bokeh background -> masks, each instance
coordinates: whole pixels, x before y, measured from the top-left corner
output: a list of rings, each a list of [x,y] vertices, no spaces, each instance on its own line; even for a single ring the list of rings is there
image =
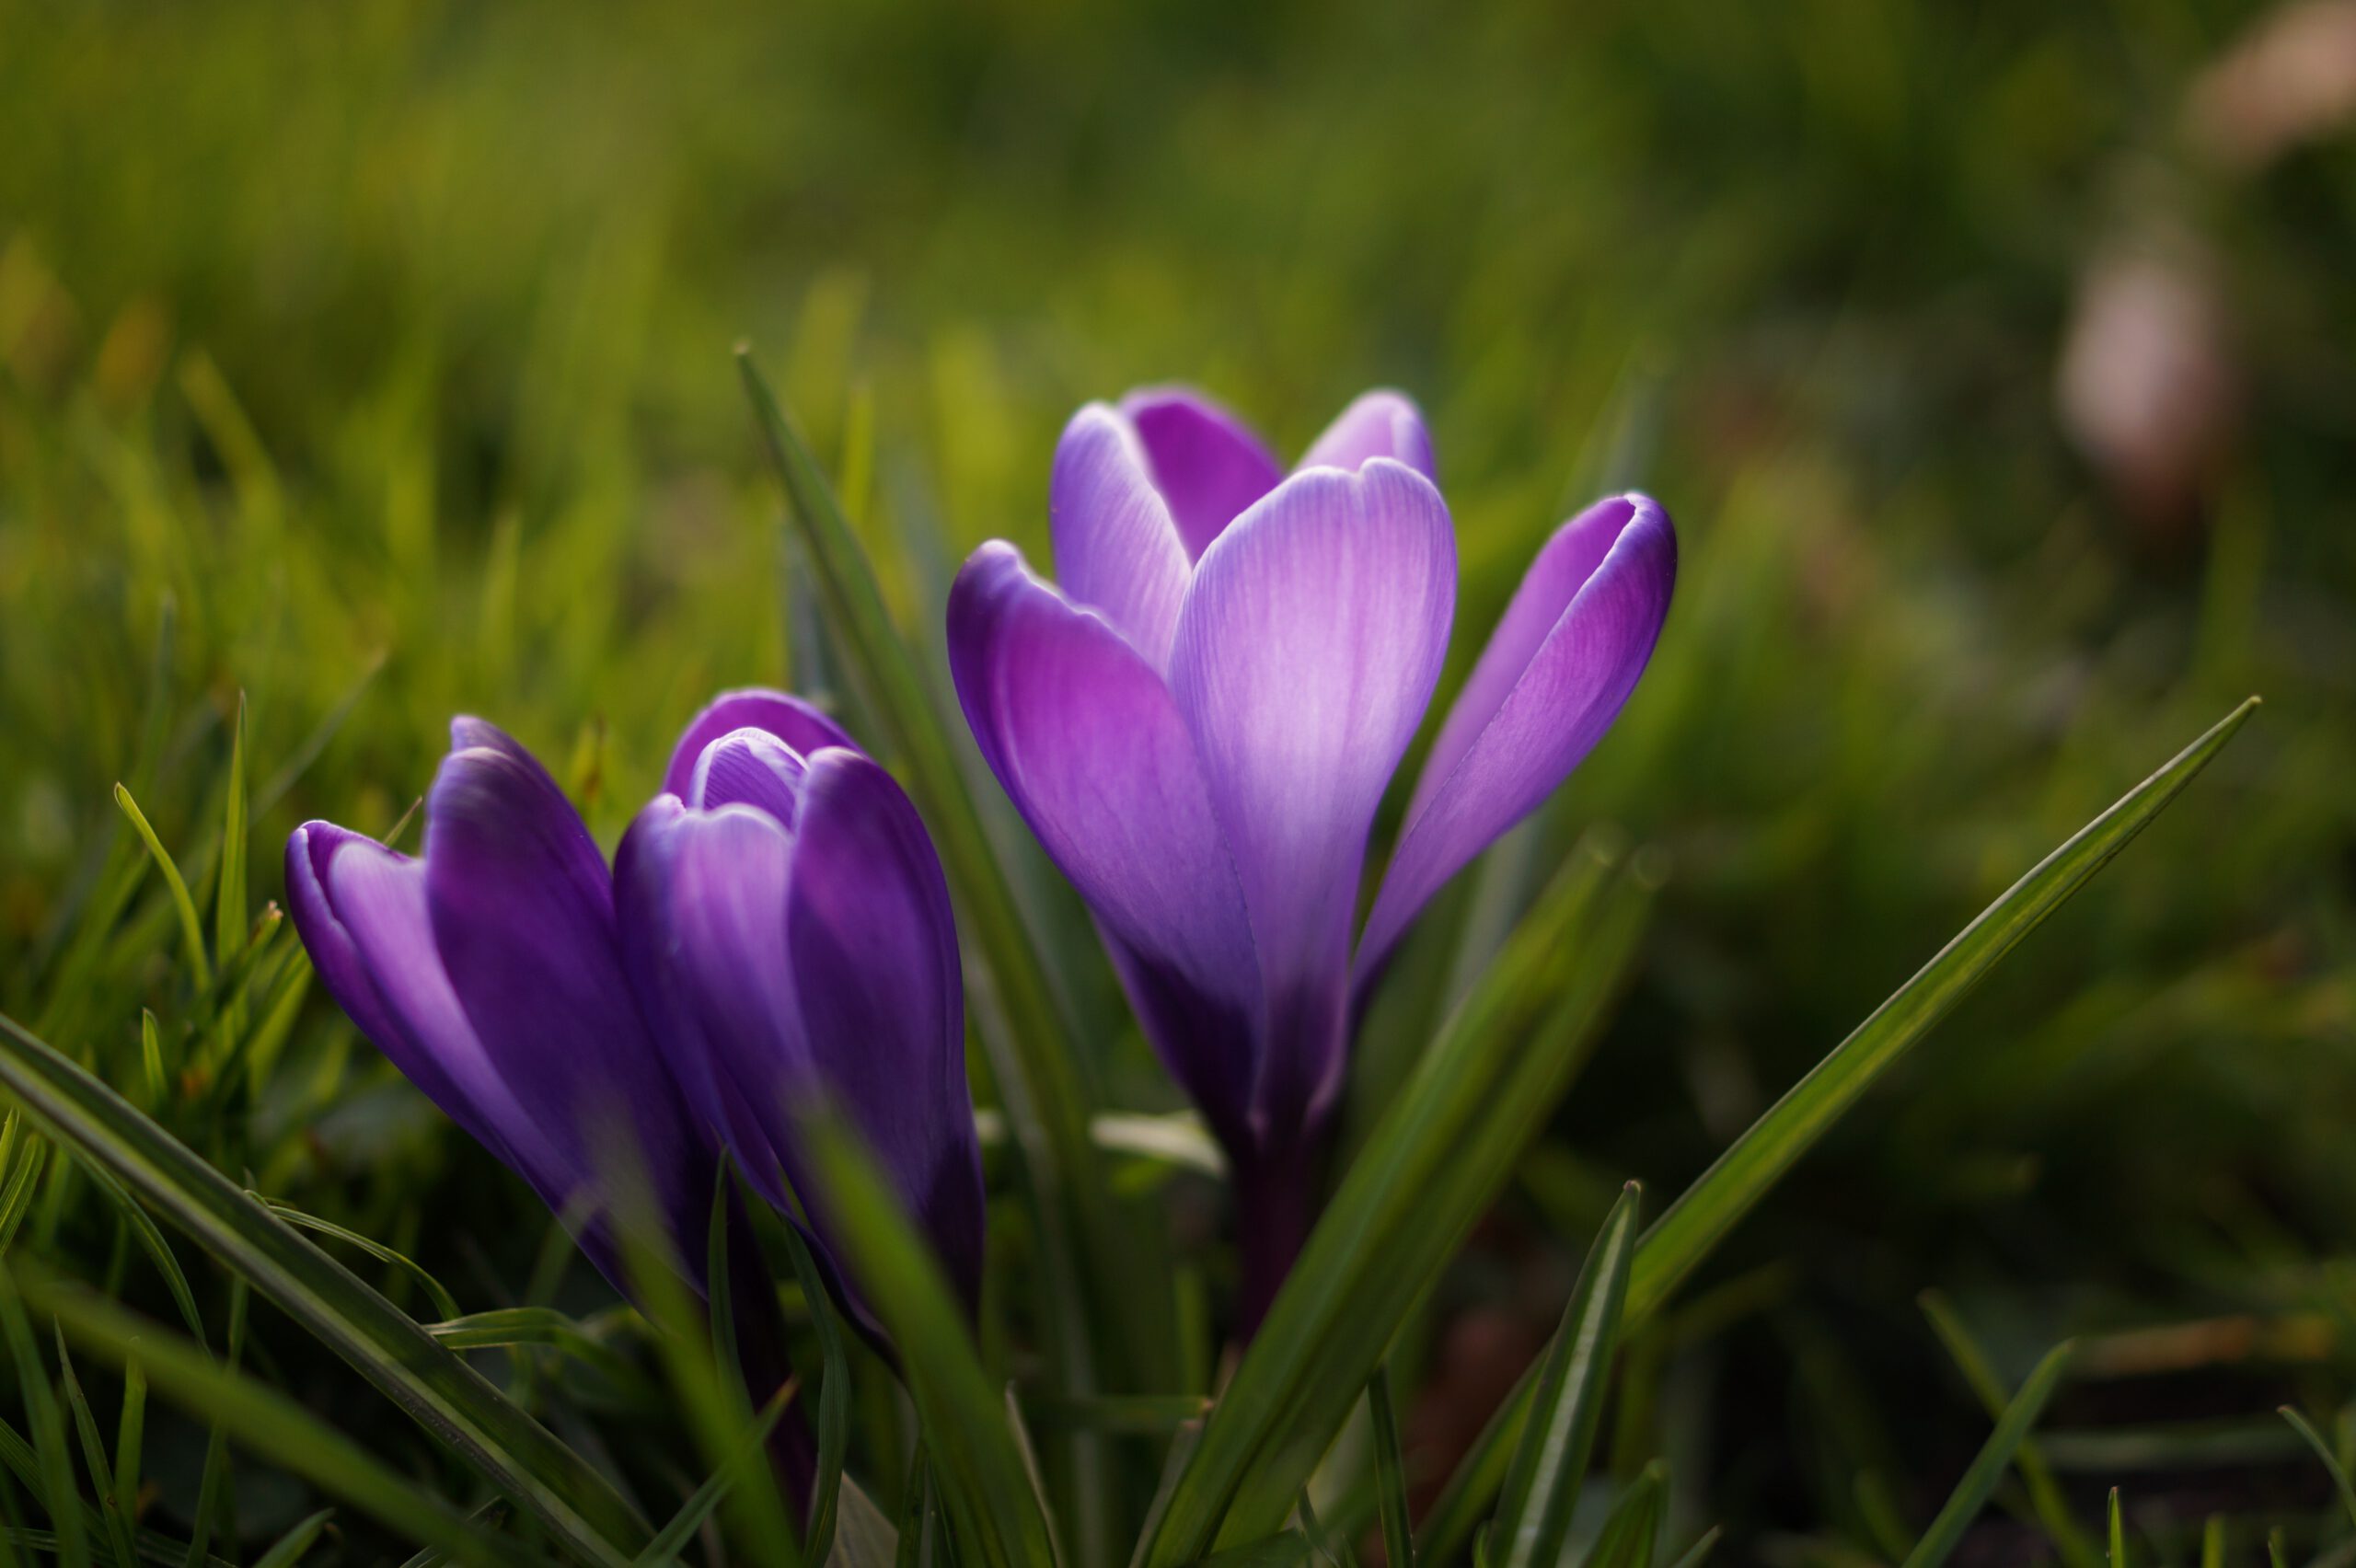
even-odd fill
[[[96,1059],[136,1058],[139,1007],[167,1002],[168,917],[153,885],[93,940],[91,893],[123,832],[109,787],[134,776],[161,832],[201,863],[239,691],[249,701],[258,897],[280,891],[274,847],[310,815],[387,831],[427,784],[452,711],[491,716],[548,756],[609,844],[654,781],[677,726],[717,686],[784,677],[794,649],[777,510],[729,352],[747,339],[837,473],[912,639],[937,658],[940,597],[958,559],[994,534],[1044,550],[1047,457],[1075,406],[1152,380],[1202,384],[1296,451],[1358,388],[1396,384],[1429,411],[1464,559],[1453,680],[1549,528],[1597,492],[1641,484],[1678,519],[1684,574],[1659,656],[1617,731],[1541,820],[1460,888],[1404,961],[1443,976],[1583,826],[1607,821],[1666,849],[1673,869],[1634,986],[1553,1137],[1441,1294],[1410,1440],[1444,1456],[1541,1344],[1608,1195],[1635,1175],[1662,1201],[2018,873],[2250,691],[2268,706],[2189,795],[1933,1037],[1760,1211],[1633,1369],[1618,1416],[1623,1462],[1666,1447],[1684,1493],[1769,1560],[1845,1562],[1920,1528],[1986,1429],[1915,1300],[1944,1291],[2010,1380],[2065,1333],[2093,1346],[2046,1453],[2080,1503],[2119,1482],[2157,1541],[2215,1509],[2305,1507],[2324,1491],[2273,1406],[2340,1407],[2356,1355],[2356,3],[1727,4],[871,4],[0,3],[0,1007]],[[491,1279],[545,1228],[526,1193],[429,1113],[318,996],[290,1023],[242,1150],[263,1187],[403,1245],[455,1277]],[[1126,1104],[1172,1103],[1090,946],[1073,940],[1068,976]],[[1357,1094],[1375,1103],[1420,1024],[1378,1023]],[[1216,1234],[1216,1195],[1178,1190],[1177,1223]],[[1036,877],[1043,919],[1082,938],[1068,897]],[[2027,1550],[1996,1524],[1972,1543],[1986,1562]],[[254,1482],[240,1515],[265,1534],[271,1489]],[[152,681],[170,721],[142,746]]]

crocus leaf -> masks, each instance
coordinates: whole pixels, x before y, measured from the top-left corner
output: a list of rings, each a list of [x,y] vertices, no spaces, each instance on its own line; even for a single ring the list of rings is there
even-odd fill
[[[2034,1439],[2024,1437],[2015,1461],[2027,1492],[2031,1508],[2070,1568],[2096,1568],[2096,1560],[2092,1545],[2084,1537]],[[2008,1397],[1980,1346],[1942,1293],[1925,1290],[1919,1298],[1919,1304],[1964,1378],[1991,1418],[2001,1416]]]
[[[1642,1322],[1885,1070],[1937,1023],[2001,958],[2139,834],[2203,768],[2258,706],[2252,697],[2049,856],[1992,905],[1750,1128],[1641,1239],[1634,1260],[1625,1317],[1630,1329]],[[1426,1521],[1426,1556],[1440,1560],[1462,1547],[1506,1472],[1499,1450],[1517,1441],[1537,1386],[1534,1367],[1498,1410],[1449,1482]]]
[[[114,1479],[103,1439],[75,1368],[61,1324],[52,1324],[60,1370],[60,1378],[94,1489],[103,1498],[114,1492]],[[131,1516],[111,1509],[102,1509],[110,1544],[119,1568],[133,1568],[138,1555],[130,1533]]]
[[[118,1365],[136,1357],[156,1388],[189,1409],[201,1410],[253,1450],[405,1535],[437,1544],[469,1561],[520,1563],[528,1560],[517,1546],[474,1526],[445,1503],[424,1493],[285,1396],[214,1360],[185,1338],[85,1289],[15,1266],[15,1286],[28,1302],[57,1318],[74,1340]]]
[[[1491,1538],[1491,1554],[1501,1568],[1550,1568],[1559,1562],[1600,1421],[1609,1374],[1617,1347],[1635,1235],[1641,1189],[1630,1182],[1610,1213],[1579,1275],[1543,1364],[1532,1412],[1507,1480]]]
[[[527,1507],[567,1549],[593,1562],[624,1564],[651,1533],[607,1481],[401,1310],[248,1197],[241,1189],[81,1067],[5,1016],[0,1016],[0,1082],[62,1141],[83,1152],[336,1352],[483,1478]]]
[[[267,1550],[261,1557],[254,1561],[253,1568],[292,1568],[317,1540],[333,1516],[333,1509],[321,1509],[299,1521]]]
[[[1993,1492],[2066,1369],[2073,1346],[2066,1343],[2048,1354],[2015,1394],[1971,1466],[1905,1562],[1901,1568],[1935,1568],[1946,1561]]]
[[[1414,1568],[1415,1555],[1409,1516],[1407,1479],[1387,1366],[1379,1367],[1368,1387],[1368,1401],[1374,1439],[1380,1518],[1387,1564],[1393,1568]]]
[[[1667,1497],[1667,1469],[1656,1459],[1618,1496],[1583,1562],[1583,1568],[1651,1568]]]
[[[1166,1568],[1276,1533],[1407,1315],[1421,1300],[1464,1234],[1490,1203],[1584,1061],[1585,1047],[1633,950],[1646,902],[1645,879],[1623,874],[1618,855],[1589,847],[1575,854],[1437,1040],[1342,1181],[1223,1396],[1208,1416],[1201,1442],[1168,1501],[1146,1562]]]
[[[2341,1503],[2352,1519],[2356,1521],[2356,1485],[2329,1444],[2302,1412],[2286,1404],[2279,1409],[2279,1412],[2313,1449],[2328,1470]]]
[[[932,1472],[941,1486],[956,1539],[958,1560],[971,1568],[1035,1568],[1053,1560],[1049,1535],[1001,1394],[983,1369],[945,1275],[872,1162],[840,1120],[813,1115],[801,1122],[831,1211],[835,1214],[850,1270],[888,1329],[919,1419]]]
[[[687,1499],[638,1557],[632,1568],[659,1568],[675,1561],[741,1476],[760,1461],[761,1447],[796,1392],[790,1383],[776,1393],[749,1431],[744,1453],[716,1470]]]

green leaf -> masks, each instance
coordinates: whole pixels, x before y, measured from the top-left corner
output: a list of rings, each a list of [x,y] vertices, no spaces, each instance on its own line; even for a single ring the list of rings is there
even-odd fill
[[[169,1081],[163,1059],[159,1026],[153,1011],[143,1008],[141,1015],[142,1056],[145,1085],[148,1092],[151,1111],[164,1106],[169,1096]]]
[[[567,1549],[595,1563],[625,1564],[651,1534],[608,1482],[410,1319],[87,1072],[4,1015],[0,1017],[0,1082],[62,1140],[87,1154],[343,1358],[493,1486],[525,1505]]]
[[[1934,1568],[1945,1562],[1986,1504],[2059,1383],[2074,1347],[2066,1343],[2046,1355],[2005,1409],[1982,1448],[1901,1568]]]
[[[632,1568],[656,1568],[674,1562],[744,1472],[762,1462],[763,1446],[797,1391],[790,1383],[779,1390],[750,1430],[744,1450],[708,1477],[640,1555]]]
[[[247,1195],[266,1207],[274,1216],[293,1227],[335,1239],[404,1272],[419,1283],[445,1323],[464,1318],[455,1297],[430,1272],[402,1253],[360,1233],[249,1189]]]
[[[228,1468],[226,1443],[228,1427],[217,1412],[210,1425],[191,1535],[182,1568],[199,1568],[205,1558]],[[234,1376],[241,1364],[249,1298],[248,1282],[240,1275],[232,1279],[226,1340],[227,1358],[226,1370]],[[199,1355],[203,1354],[201,1340],[197,1347]]]
[[[1407,1480],[1387,1364],[1379,1366],[1369,1384],[1367,1396],[1373,1435],[1380,1526],[1388,1568],[1415,1568],[1415,1551],[1409,1516]]]
[[[1560,1561],[1601,1418],[1628,1284],[1640,1205],[1640,1187],[1629,1182],[1609,1214],[1571,1295],[1540,1376],[1533,1411],[1507,1478],[1490,1541],[1491,1558],[1503,1568],[1551,1568]]]
[[[320,1510],[301,1520],[276,1541],[255,1562],[252,1568],[292,1568],[317,1540],[333,1516],[334,1509]]]
[[[1589,847],[1576,851],[1436,1041],[1350,1167],[1216,1408],[1151,1540],[1150,1568],[1174,1568],[1212,1550],[1261,1539],[1277,1530],[1403,1322],[1426,1294],[1467,1230],[1486,1209],[1582,1065],[1587,1045],[1634,948],[1649,893],[1644,877],[1621,875],[1618,855]]]
[[[1723,1527],[1714,1527],[1707,1531],[1672,1564],[1672,1568],[1698,1568],[1709,1559],[1723,1535]]]
[[[2224,1568],[2226,1558],[2226,1542],[2227,1522],[2223,1515],[2212,1513],[2204,1522],[2200,1568]]]
[[[1998,899],[1750,1128],[1640,1239],[1625,1315],[1631,1328],[1646,1320],[1773,1184],[1906,1049],[1926,1033],[1994,963],[2140,833],[2200,772],[2259,705],[2251,698],[2060,847]],[[1447,1484],[1425,1527],[1425,1555],[1438,1560],[1460,1549],[1505,1472],[1499,1449],[1517,1441],[1537,1385],[1534,1367],[1500,1407]]]
[[[2110,1568],[2128,1568],[2129,1557],[2123,1523],[2120,1489],[2115,1485],[2108,1492],[2107,1506],[2108,1525],[2108,1562]]]
[[[2078,1527],[2034,1438],[2023,1438],[2015,1461],[2029,1495],[2032,1511],[2071,1568],[2096,1568],[2094,1550]],[[1980,1400],[1991,1419],[2001,1415],[2008,1398],[1981,1349],[1942,1295],[1927,1290],[1918,1297],[1919,1304],[1975,1397]]]
[[[1642,1321],[1887,1069],[1958,1002],[1994,964],[2136,836],[2196,776],[2258,708],[2253,697],[2038,864],[1969,925],[1751,1126],[1646,1234],[1634,1266],[1628,1309],[1631,1321]]]
[[[196,989],[201,992],[210,987],[212,973],[194,902],[178,867],[127,789],[118,782],[113,790],[116,802],[136,830],[166,881],[181,929],[187,959]]]
[[[122,1367],[123,1393],[118,1428],[114,1471],[116,1485],[115,1507],[126,1521],[135,1521],[138,1510],[138,1491],[144,1462],[144,1436],[146,1382],[144,1371],[137,1360],[128,1360]]]
[[[117,1364],[137,1358],[156,1389],[191,1411],[201,1411],[258,1454],[406,1535],[433,1543],[470,1561],[517,1562],[523,1559],[519,1548],[476,1527],[444,1502],[422,1492],[295,1402],[230,1366],[216,1363],[198,1346],[150,1320],[144,1319],[89,1291],[20,1268],[13,1282],[27,1300],[61,1320],[72,1339]]]
[[[60,1368],[60,1378],[94,1488],[101,1499],[100,1509],[106,1527],[106,1531],[119,1568],[134,1568],[137,1553],[131,1536],[130,1517],[115,1506],[116,1485],[104,1442],[67,1351],[63,1326],[52,1323]]]
[[[808,1116],[801,1124],[839,1235],[851,1274],[883,1320],[902,1361],[904,1379],[917,1408],[933,1474],[939,1479],[955,1535],[959,1561],[972,1568],[1032,1568],[1053,1561],[1049,1535],[1002,1398],[983,1369],[948,1282],[884,1180],[837,1117]]]
[[[231,759],[226,789],[225,816],[218,879],[214,953],[217,963],[225,967],[243,951],[247,938],[248,802],[246,775],[247,699],[240,690],[233,723]]]
[[[2356,1484],[2352,1484],[2349,1473],[2320,1432],[2295,1408],[2284,1404],[2278,1412],[2314,1450],[2330,1475],[2340,1501],[2352,1520],[2356,1520]]]
[[[803,1293],[820,1342],[822,1361],[818,1412],[818,1454],[804,1547],[805,1561],[824,1564],[832,1551],[848,1444],[850,1394],[848,1351],[843,1331],[825,1280],[803,1238],[793,1225],[780,1220],[776,1227],[790,1255],[792,1272]]]
[[[35,1491],[57,1536],[59,1560],[64,1568],[90,1568],[84,1515],[65,1440],[64,1424],[46,1368],[40,1361],[17,1283],[5,1267],[0,1267],[0,1334],[16,1370],[38,1466]]]
[[[1651,1568],[1667,1499],[1667,1468],[1660,1460],[1651,1462],[1615,1501],[1584,1561],[1584,1568]]]
[[[204,1343],[204,1332],[191,1286],[167,1239],[144,1208],[105,1167],[87,1156],[77,1153],[76,1160],[115,1208],[156,1268],[191,1333],[201,1344]]]

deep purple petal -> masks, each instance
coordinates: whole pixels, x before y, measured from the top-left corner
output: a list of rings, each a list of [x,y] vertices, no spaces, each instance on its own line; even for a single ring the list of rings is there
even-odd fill
[[[1354,474],[1322,467],[1299,472],[1238,520],[1199,561],[1172,648],[1170,688],[1195,744],[1218,822],[1232,849],[1267,987],[1269,1031],[1254,1106],[1276,1130],[1313,1122],[1337,1084],[1350,927],[1368,834],[1383,790],[1419,722],[1443,663],[1454,597],[1455,557],[1449,517],[1438,492],[1417,472],[1379,457]]]
[[[723,693],[689,722],[674,751],[664,777],[663,790],[687,799],[699,756],[712,742],[740,729],[754,728],[767,731],[803,755],[827,745],[860,749],[839,725],[810,703],[791,694],[766,688],[747,688]]]
[[[768,813],[788,829],[794,825],[806,763],[803,755],[766,729],[745,728],[729,732],[708,745],[695,766],[684,803],[709,810],[730,804],[748,804]]]
[[[979,548],[960,573],[949,602],[950,656],[961,701],[984,755],[1050,857],[1079,891],[1113,942],[1148,1034],[1222,1137],[1242,1137],[1262,1015],[1259,970],[1242,890],[1191,739],[1160,675],[1106,621],[1075,607],[1031,573],[1012,547],[996,541]]]
[[[1145,447],[1129,420],[1100,402],[1084,407],[1069,422],[1057,448],[1050,488],[1050,521],[1059,586],[1074,602],[1100,612],[1158,669],[1162,667],[1193,562],[1166,502],[1153,483]]]
[[[859,754],[831,748],[813,757],[803,798],[804,820],[792,866],[785,928],[810,1058],[833,1099],[855,1118],[860,1134],[929,1234],[970,1309],[979,1301],[984,1216],[980,1160],[964,1058],[961,970],[946,883],[930,838],[912,804],[885,770]]]
[[[1302,468],[1326,465],[1355,472],[1374,457],[1388,457],[1412,467],[1436,484],[1438,480],[1432,445],[1420,409],[1405,394],[1379,388],[1356,398],[1312,444],[1297,467]]]
[[[790,1208],[771,1131],[789,1104],[789,1085],[807,1084],[809,1069],[784,938],[784,918],[793,839],[778,820],[756,809],[690,810],[666,793],[645,807],[622,838],[615,866],[617,919],[629,978],[696,1120],[725,1138],[747,1181],[776,1207]]]
[[[699,1243],[709,1202],[706,1142],[688,1121],[676,1087],[642,1021],[622,967],[615,927],[611,882],[600,854],[572,805],[530,756],[479,721],[459,721],[453,729],[460,747],[445,761],[429,797],[424,883],[435,947],[467,1017],[513,1092],[586,1180],[618,1173],[611,1136],[636,1136],[645,1172],[682,1248]]]
[[[1185,387],[1146,388],[1128,394],[1119,409],[1133,423],[1148,455],[1155,485],[1167,502],[1190,558],[1197,559],[1228,524],[1273,489],[1282,477],[1282,468],[1257,436],[1236,416],[1208,398]]]
[[[571,1189],[567,1168],[513,1095],[465,1016],[436,953],[427,916],[423,864],[332,824],[311,822],[290,838],[287,864],[289,904],[298,934],[329,991],[374,1044],[453,1121],[528,1180],[546,1200],[561,1206]]]
[[[1537,807],[1575,768],[1614,721],[1650,658],[1669,607],[1676,572],[1675,532],[1665,512],[1648,497],[1632,494],[1600,502],[1565,525],[1542,548],[1441,730],[1413,800],[1400,846],[1369,919],[1357,963],[1361,982],[1372,976],[1414,915],[1439,886],[1504,831]]]

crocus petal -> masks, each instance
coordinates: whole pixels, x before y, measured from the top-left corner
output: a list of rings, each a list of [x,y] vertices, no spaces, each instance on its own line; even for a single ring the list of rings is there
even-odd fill
[[[1321,1113],[1338,1079],[1348,940],[1365,842],[1382,791],[1415,730],[1440,671],[1452,612],[1456,562],[1449,517],[1438,492],[1416,471],[1378,457],[1353,474],[1323,467],[1299,472],[1229,528],[1199,561],[1172,645],[1170,689],[1195,743],[1215,810],[1234,857],[1265,978],[1269,1032],[1254,1106],[1274,1128],[1305,1125]]]
[[[1369,980],[1415,913],[1434,892],[1491,841],[1539,805],[1574,769],[1615,720],[1651,655],[1669,605],[1676,570],[1676,543],[1669,517],[1651,498],[1634,493],[1598,503],[1563,526],[1541,550],[1439,732],[1410,806],[1400,847],[1367,924],[1357,960],[1359,982]]]
[[[735,731],[748,727],[767,731],[803,755],[826,746],[859,747],[835,721],[813,705],[791,694],[766,688],[747,688],[723,693],[692,720],[677,743],[666,770],[663,790],[687,799],[698,760],[711,743]]]
[[[1379,388],[1355,399],[1311,444],[1298,467],[1326,466],[1355,471],[1373,457],[1388,457],[1410,467],[1436,484],[1438,479],[1432,446],[1420,408],[1403,393]]]
[[[614,866],[617,921],[627,971],[695,1118],[724,1137],[747,1181],[776,1207],[791,1212],[780,1168],[787,1149],[772,1140],[794,1086],[807,1083],[809,1068],[784,939],[784,915],[794,839],[774,817],[756,809],[690,810],[667,793],[646,806],[623,836]]]
[[[1162,667],[1193,562],[1173,520],[1170,504],[1154,486],[1145,448],[1131,422],[1103,404],[1090,404],[1072,419],[1057,446],[1050,485],[1050,521],[1059,586],[1074,602],[1100,612],[1157,669]]]
[[[1258,437],[1230,412],[1199,394],[1184,388],[1152,388],[1133,392],[1122,400],[1121,410],[1133,423],[1149,458],[1155,486],[1166,500],[1190,559],[1196,559],[1235,517],[1275,488],[1283,470]]]
[[[798,811],[798,800],[806,767],[803,756],[768,730],[746,728],[729,732],[705,748],[693,771],[685,803],[708,810],[733,803],[750,804],[767,813],[787,828],[793,827]]]
[[[454,1122],[525,1177],[548,1202],[561,1206],[573,1184],[569,1166],[515,1100],[465,1015],[436,953],[427,910],[423,864],[329,824],[314,822],[297,830],[290,840],[287,862],[289,904],[298,933],[329,990],[372,1043]]]
[[[1076,607],[1031,573],[1012,547],[995,541],[976,551],[952,588],[948,621],[951,663],[962,705],[985,757],[1050,857],[1089,905],[1114,945],[1149,1037],[1222,1137],[1242,1137],[1261,1019],[1260,974],[1241,886],[1188,732],[1160,674],[1103,618]]]
[[[686,1118],[678,1091],[642,1022],[624,973],[615,928],[611,881],[595,843],[564,795],[526,752],[486,723],[462,719],[452,725],[456,750],[445,761],[429,797],[424,882],[436,949],[468,1018],[514,1092],[587,1174],[609,1175],[617,1169],[598,1140],[617,1129],[639,1140],[636,1152],[676,1239],[700,1238],[710,1200],[701,1177],[704,1145]]]
[[[854,1117],[860,1134],[931,1239],[970,1309],[979,1302],[984,1219],[981,1168],[964,1061],[961,971],[946,882],[929,837],[909,800],[884,768],[859,754],[830,748],[811,757],[786,912],[785,934],[811,1059],[832,1098]]]

